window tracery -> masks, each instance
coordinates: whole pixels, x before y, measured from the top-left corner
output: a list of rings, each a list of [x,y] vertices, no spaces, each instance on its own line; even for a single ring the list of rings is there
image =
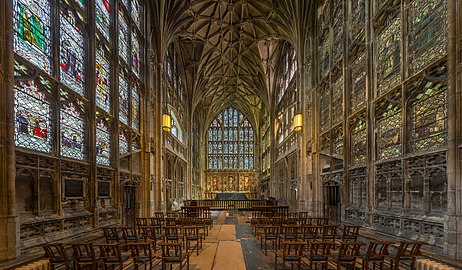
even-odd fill
[[[235,170],[239,169],[244,170],[254,169],[254,131],[248,119],[240,112],[236,109],[229,107],[216,116],[212,121],[209,127],[208,134],[208,169],[213,170]]]

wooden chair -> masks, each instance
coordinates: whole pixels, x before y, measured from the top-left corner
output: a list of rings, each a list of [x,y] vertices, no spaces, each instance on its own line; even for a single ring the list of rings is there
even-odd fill
[[[302,239],[306,242],[308,250],[310,247],[312,242],[314,242],[319,238],[321,237],[321,226],[313,225],[303,225],[302,228]]]
[[[122,270],[124,266],[123,266],[125,262],[127,262],[130,258],[130,254],[126,253],[122,253],[120,248],[120,244],[112,243],[107,243],[103,244],[95,244],[98,248],[99,246],[101,262],[104,266],[106,270],[108,266],[115,267],[113,266],[118,266],[120,270]]]
[[[144,237],[138,233],[136,227],[122,227],[121,230],[122,230],[123,238],[125,242],[125,244],[131,243],[143,240]]]
[[[62,243],[58,243],[54,244],[46,244],[42,245],[42,246],[45,252],[44,257],[44,258],[49,260],[51,267],[52,270],[56,269],[55,268],[55,265],[63,265],[66,270],[70,269],[70,263],[72,260],[72,255],[68,254],[67,253]]]
[[[280,242],[290,241],[297,242],[299,241],[300,231],[300,226],[296,225],[285,225],[283,226],[282,227],[282,233],[280,237]]]
[[[175,242],[180,243],[180,242],[182,239],[181,235],[180,237],[179,227],[175,226],[165,226],[161,229],[163,229],[163,236],[164,242]]]
[[[101,229],[103,229],[104,236],[106,240],[107,243],[119,243],[122,239],[121,235],[116,227],[106,227]]]
[[[356,242],[358,237],[359,237],[359,230],[361,227],[362,226],[352,225],[343,225],[342,237],[342,241],[345,242],[349,241],[354,242]]]
[[[427,243],[418,241],[416,242],[402,241],[399,246],[397,251],[392,253],[390,257],[390,262],[391,264],[390,269],[395,270],[399,270],[401,262],[406,262],[410,263],[410,270],[414,270],[415,266],[416,258],[421,255],[420,248]]]
[[[341,244],[338,252],[335,253],[337,253],[336,260],[337,270],[338,270],[342,269],[342,265],[345,269],[350,270],[355,270],[356,261],[357,259],[360,255],[360,249],[362,245],[366,244],[362,242],[341,242]]]
[[[183,229],[183,241],[185,245],[186,251],[187,252],[189,252],[189,250],[196,250],[196,254],[199,255],[199,250],[202,249],[202,237],[200,234],[199,230],[200,230],[198,226],[185,226]],[[190,244],[195,243],[194,246]]]
[[[393,242],[381,241],[383,242],[376,241],[372,241],[374,242],[370,242],[366,253],[360,253],[360,257],[363,270],[369,270],[370,268],[369,267],[372,262],[372,269],[376,269],[383,270],[384,268],[384,264],[385,258],[389,255],[388,248],[392,243]]]
[[[277,248],[278,241],[279,237],[279,231],[280,227],[278,226],[268,226],[264,228],[264,232],[260,240],[261,247],[263,250],[263,244],[264,242],[264,247],[265,255],[267,255],[267,243],[269,240],[272,244],[275,251]]]
[[[152,249],[152,243],[150,242],[143,242],[141,243],[133,243],[127,244],[127,249],[131,252],[131,256],[133,260],[134,268],[136,270],[138,270],[139,267],[144,265],[146,270],[147,266],[149,270],[153,269],[153,267],[160,263],[160,260],[156,262],[156,258],[155,253]]]
[[[148,224],[148,218],[136,218],[135,222],[137,227],[142,226],[147,226]]]
[[[94,248],[92,243],[73,243],[71,244],[73,251],[72,257],[73,259],[73,265],[75,270],[88,267],[93,270],[94,270],[98,269],[98,265],[100,261],[99,255],[95,254]]]
[[[283,248],[281,249],[277,249],[275,252],[275,269],[277,268],[278,260],[279,257],[281,264],[282,262],[282,269],[285,269],[286,263],[292,264],[291,265],[292,270],[295,263],[297,265],[297,269],[301,269],[301,264],[303,255],[303,251],[305,244],[304,242],[295,242],[287,241],[283,243]]]
[[[157,227],[147,226],[141,226],[143,227],[139,227],[140,233],[140,234],[144,236],[144,241],[152,241],[153,249],[155,253],[157,250],[157,242],[161,241],[163,238],[162,229]]]
[[[324,225],[322,228],[322,235],[321,237],[323,242],[335,242],[338,235],[337,232],[337,226],[335,225]]]
[[[305,256],[305,258],[301,261],[305,264],[309,266],[309,269],[316,269],[327,270],[328,268],[328,264],[329,260],[330,252],[333,246],[335,246],[335,243],[331,242],[318,242],[314,241],[316,242],[311,243],[309,254]]]
[[[160,246],[161,246],[162,254],[161,258],[162,264],[162,270],[165,270],[167,265],[179,264],[179,269],[181,270],[186,265],[188,270],[189,270],[189,257],[187,253],[183,253],[182,248],[182,244],[180,243],[161,243]]]

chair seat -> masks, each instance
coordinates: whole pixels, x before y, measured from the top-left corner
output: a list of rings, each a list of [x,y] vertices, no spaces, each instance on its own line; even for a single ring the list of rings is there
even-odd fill
[[[84,258],[79,258],[78,261],[81,262],[90,262],[94,259],[90,257],[86,257]],[[95,258],[95,260],[99,260],[99,255],[96,255]]]
[[[167,262],[180,262],[180,258],[165,258],[163,259]]]
[[[108,262],[119,262],[120,260],[120,258],[105,258],[105,261]],[[121,256],[121,260],[123,261],[127,259],[127,257],[128,259],[130,255],[128,254],[122,254]]]
[[[189,240],[197,240],[200,238],[197,236],[187,236],[186,239]]]
[[[52,263],[56,263],[63,262],[66,260],[63,258],[50,258],[50,260]],[[68,260],[71,261],[72,261],[72,255],[70,254],[66,255],[68,256]]]
[[[150,258],[144,257],[140,257],[142,258],[135,258],[136,263],[137,262],[140,262],[145,263],[150,261]]]
[[[312,261],[323,261],[327,260],[327,256],[313,256],[309,257]]]
[[[297,261],[301,258],[298,256],[284,256],[284,260],[287,261]]]
[[[265,236],[265,239],[271,239],[269,240],[277,239],[277,236]]]

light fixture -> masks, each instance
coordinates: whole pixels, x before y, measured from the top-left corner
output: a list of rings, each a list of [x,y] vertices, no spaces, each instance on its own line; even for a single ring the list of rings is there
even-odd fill
[[[170,113],[169,115],[168,112],[165,112],[162,116],[162,129],[167,132],[170,132],[172,124],[171,119]]]
[[[299,112],[295,114],[293,118],[293,126],[295,131],[300,131],[302,129],[303,125],[303,117],[301,112]]]

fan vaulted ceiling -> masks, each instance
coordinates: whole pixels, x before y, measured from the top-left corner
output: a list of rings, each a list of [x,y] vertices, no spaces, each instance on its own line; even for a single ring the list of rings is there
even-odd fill
[[[285,40],[295,44],[297,35],[300,29],[299,24],[308,21],[308,13],[314,1],[306,0],[185,0],[173,0],[165,1],[159,0],[154,2],[154,9],[158,8],[161,25],[157,26],[158,30],[172,41],[176,39],[184,62],[186,89],[192,109],[196,108],[207,109],[209,115],[217,112],[225,106],[233,105],[248,113],[253,114],[259,111],[264,106],[268,107],[271,103],[272,89],[275,78],[271,71],[275,68],[279,45]]]

